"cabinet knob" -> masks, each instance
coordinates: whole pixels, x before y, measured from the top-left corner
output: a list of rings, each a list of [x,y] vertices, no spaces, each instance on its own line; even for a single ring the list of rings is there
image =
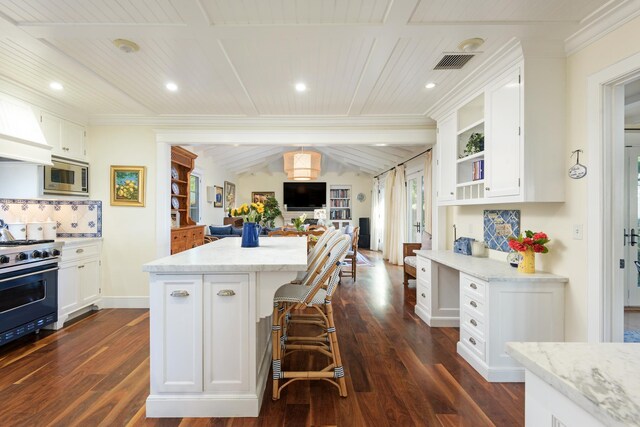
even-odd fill
[[[84,249],[80,248],[76,250],[76,254],[77,253],[79,254],[84,252]]]
[[[450,195],[454,195],[454,192],[450,192]]]
[[[189,295],[188,291],[184,290],[174,290],[176,291],[172,291],[170,295],[173,297],[185,297],[189,296]]]
[[[490,188],[489,187],[485,187],[485,191],[490,191]]]
[[[470,304],[472,307],[477,308],[477,303],[475,301],[471,301]]]
[[[426,298],[426,297],[425,293],[423,293],[420,295],[424,298]]]
[[[469,342],[475,346],[476,344],[476,340],[472,337],[470,337],[469,340]]]
[[[470,322],[472,325],[477,327],[477,321],[476,323],[475,319],[471,319]]]
[[[232,290],[226,289],[225,290],[221,290],[216,294],[219,296],[225,296],[223,297],[229,296],[233,296],[237,294]]]
[[[422,272],[426,272],[426,270],[424,267],[422,268],[421,269]]]
[[[470,283],[470,287],[473,289],[476,289],[477,291],[477,285],[474,283]]]

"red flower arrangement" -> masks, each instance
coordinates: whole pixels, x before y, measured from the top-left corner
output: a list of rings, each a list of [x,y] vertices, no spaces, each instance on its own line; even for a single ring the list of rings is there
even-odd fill
[[[549,242],[548,236],[543,232],[537,232],[535,233],[526,229],[524,237],[521,233],[518,237],[509,237],[509,246],[513,249],[519,252],[524,252],[528,250],[532,250],[537,253],[548,253],[548,248],[544,245]]]

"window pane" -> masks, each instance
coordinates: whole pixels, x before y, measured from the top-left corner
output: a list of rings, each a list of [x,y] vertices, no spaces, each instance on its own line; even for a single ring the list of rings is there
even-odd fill
[[[191,174],[190,181],[190,216],[194,221],[199,222],[199,202],[200,182],[199,177]]]

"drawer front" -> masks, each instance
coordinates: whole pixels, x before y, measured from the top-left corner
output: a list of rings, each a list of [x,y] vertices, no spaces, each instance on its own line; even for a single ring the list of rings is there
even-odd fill
[[[486,331],[485,327],[485,323],[483,317],[476,315],[473,311],[468,309],[466,307],[462,309],[461,321],[461,325],[472,331],[474,335],[480,338],[484,339]]]
[[[73,261],[77,259],[85,258],[90,257],[97,257],[100,255],[99,242],[94,244],[79,246],[67,247],[63,247],[62,251],[61,262],[65,262]]]
[[[460,330],[460,341],[473,353],[477,356],[483,361],[485,361],[485,341],[479,336],[466,328],[466,326],[462,326]]]
[[[460,280],[461,290],[470,294],[474,295],[475,298],[483,302],[485,298],[485,294],[487,287],[487,283],[472,276],[461,273],[460,276]]]
[[[431,261],[428,259],[418,256],[417,255],[417,260],[416,269],[417,279],[422,280],[429,283],[431,282]]]
[[[461,310],[467,310],[471,313],[484,319],[485,314],[485,310],[484,303],[477,298],[476,296],[464,291],[461,295]]]
[[[416,303],[426,310],[430,312],[431,302],[431,288],[430,284],[426,284],[422,281],[418,281],[416,287]]]

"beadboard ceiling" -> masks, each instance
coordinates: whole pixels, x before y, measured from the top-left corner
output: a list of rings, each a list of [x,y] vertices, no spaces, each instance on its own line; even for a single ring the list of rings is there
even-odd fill
[[[0,77],[82,111],[91,116],[207,116],[265,118],[287,116],[376,117],[381,116],[420,117],[457,84],[513,37],[564,40],[625,0],[226,0],[0,0]],[[477,36],[486,40],[479,53],[463,70],[432,71],[444,52],[455,52],[461,40]],[[116,38],[128,38],[141,46],[138,53],[124,54],[111,44]],[[63,83],[65,90],[57,93],[48,88],[51,81]],[[176,93],[168,92],[164,86],[170,80],[180,87]],[[293,85],[302,80],[309,89],[297,94]],[[425,90],[426,82],[436,82],[436,89]]]

